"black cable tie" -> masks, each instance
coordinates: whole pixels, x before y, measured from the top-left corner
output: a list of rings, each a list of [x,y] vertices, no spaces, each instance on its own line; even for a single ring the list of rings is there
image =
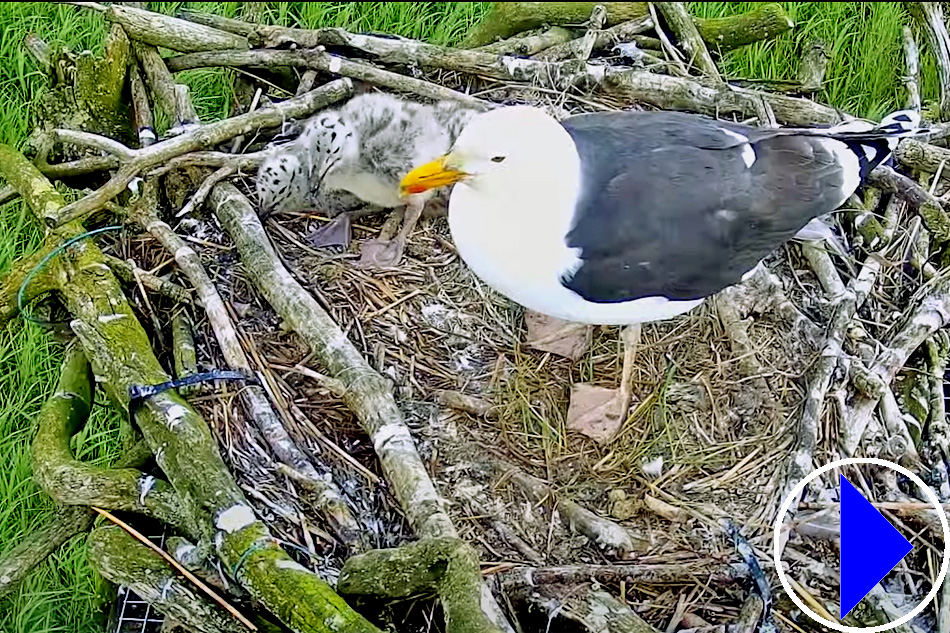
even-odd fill
[[[194,374],[155,385],[133,385],[128,388],[130,414],[134,414],[135,410],[147,399],[165,391],[195,384],[217,380],[233,380],[244,381],[259,385],[260,383],[256,376],[242,371],[222,370],[214,370],[207,372]]]

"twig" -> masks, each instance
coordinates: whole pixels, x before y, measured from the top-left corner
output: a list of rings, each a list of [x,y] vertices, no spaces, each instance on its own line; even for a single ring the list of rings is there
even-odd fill
[[[181,303],[191,303],[192,299],[191,292],[184,287],[151,274],[127,261],[122,260],[104,252],[104,257],[106,262],[120,278],[129,283],[135,283],[137,279],[147,288]]]
[[[600,517],[570,500],[556,495],[551,487],[541,480],[529,475],[510,465],[492,461],[491,466],[502,475],[508,478],[527,494],[536,502],[545,502],[549,507],[556,508],[563,522],[571,528],[584,535],[605,552],[613,554],[623,558],[637,551],[638,547],[632,536],[627,530],[611,520]]]
[[[485,417],[491,414],[492,405],[488,402],[482,399],[464,394],[456,391],[444,390],[440,390],[435,394],[438,402],[446,406],[457,410],[462,411],[481,417]]]
[[[592,51],[598,51],[606,49],[618,44],[630,41],[636,36],[653,28],[653,20],[648,14],[641,18],[622,23],[607,29],[595,32]],[[583,41],[579,38],[554,46],[534,55],[533,59],[552,62],[565,60],[571,58],[578,58]]]
[[[108,183],[96,191],[65,207],[55,216],[46,215],[44,219],[51,228],[82,218],[99,209],[124,190],[134,177],[173,158],[192,151],[209,148],[236,136],[267,127],[276,127],[289,118],[302,117],[345,97],[352,93],[352,83],[347,79],[335,81],[302,96],[287,100],[269,108],[194,128],[180,135],[140,150],[134,150],[134,157],[120,168]],[[101,146],[103,141],[96,141]]]
[[[175,217],[181,217],[189,215],[201,207],[212,189],[217,183],[234,174],[237,170],[232,162],[223,166],[207,177],[201,184],[193,196],[182,208],[179,212],[175,214]]]
[[[920,288],[913,303],[917,307],[906,315],[904,325],[886,341],[882,342],[882,349],[869,369],[886,384],[890,384],[897,373],[916,349],[936,331],[950,322],[950,275],[944,271]],[[839,431],[840,444],[844,453],[849,456],[853,455],[862,438],[878,400],[856,393],[854,401],[845,413]]]
[[[132,62],[129,69],[129,79],[134,119],[134,123],[138,136],[140,147],[146,147],[157,141],[152,110],[143,80],[137,63]]]
[[[919,89],[919,50],[911,28],[905,25],[902,30],[902,35],[905,65],[905,74],[902,79],[908,94],[906,105],[907,108],[912,109],[919,113],[921,110],[921,101]]]
[[[258,66],[262,67],[285,66],[311,69],[342,76],[399,91],[414,93],[430,99],[455,101],[483,110],[489,109],[491,105],[482,100],[436,84],[374,67],[370,65],[327,53],[318,47],[299,50],[284,50],[258,49],[247,51],[218,51],[183,55],[168,59],[168,67],[173,71],[178,71],[210,66]]]
[[[646,584],[681,584],[695,582],[727,585],[746,581],[750,576],[748,567],[743,563],[726,564],[710,560],[677,563],[655,564],[617,563],[606,565],[573,565],[557,567],[532,567],[517,565],[495,570],[505,584],[521,585],[531,587],[546,584],[562,584],[571,585],[593,581],[604,583],[616,583],[625,580]]]
[[[717,84],[724,84],[721,76],[685,6],[683,2],[656,2],[655,4],[663,14],[666,21],[676,36],[679,44],[687,54],[689,61],[697,67],[700,71],[708,76]],[[657,30],[661,30],[658,25]]]

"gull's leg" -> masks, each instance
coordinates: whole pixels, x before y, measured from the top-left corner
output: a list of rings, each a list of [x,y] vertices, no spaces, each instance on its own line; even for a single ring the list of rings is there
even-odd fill
[[[626,421],[632,397],[631,383],[635,357],[641,336],[641,324],[633,324],[623,328],[621,334],[624,350],[620,391],[620,405],[619,414],[621,423]]]
[[[383,236],[363,244],[361,263],[383,267],[389,267],[396,266],[401,261],[405,246],[406,240],[419,221],[426,203],[426,198],[419,196],[411,196],[406,206],[401,229],[397,235],[391,239],[387,239]]]

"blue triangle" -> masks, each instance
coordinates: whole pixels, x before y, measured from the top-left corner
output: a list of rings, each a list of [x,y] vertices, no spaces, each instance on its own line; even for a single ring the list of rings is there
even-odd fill
[[[839,587],[841,604],[839,619],[844,618],[913,548],[912,544],[841,474],[840,479],[841,504],[840,509],[840,574]]]

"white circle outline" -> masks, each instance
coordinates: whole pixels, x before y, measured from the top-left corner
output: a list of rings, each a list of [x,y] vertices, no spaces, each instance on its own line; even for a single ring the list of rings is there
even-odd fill
[[[881,633],[902,625],[918,615],[934,599],[942,587],[950,564],[950,528],[946,514],[935,493],[916,475],[898,464],[877,458],[847,458],[829,463],[811,473],[799,482],[783,502],[773,529],[773,561],[780,581],[787,594],[802,611],[821,624],[841,633]],[[785,575],[780,558],[780,538],[782,525],[793,499],[799,498],[805,487],[810,481],[835,468],[855,464],[872,464],[893,469],[908,477],[924,491],[930,503],[937,508],[943,531],[945,547],[940,572],[929,594],[916,608],[896,621],[871,627],[859,627],[847,626],[825,619],[809,609],[793,590]]]

